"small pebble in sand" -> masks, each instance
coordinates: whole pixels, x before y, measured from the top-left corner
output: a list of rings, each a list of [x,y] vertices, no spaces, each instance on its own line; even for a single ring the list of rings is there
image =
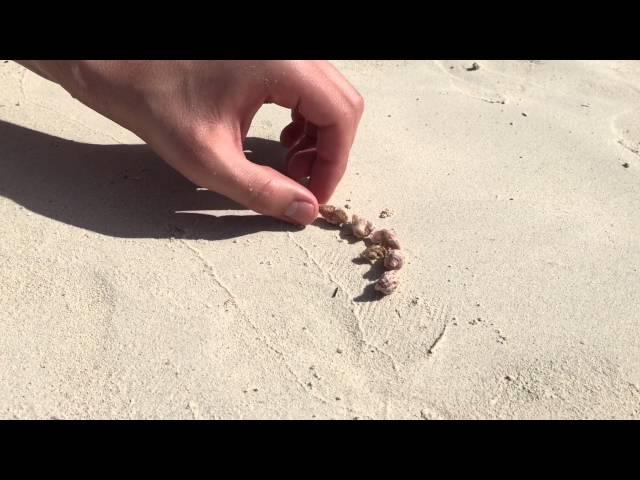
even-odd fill
[[[379,215],[379,218],[386,218],[392,216],[392,212],[387,208],[386,208],[382,210]]]
[[[625,168],[629,168],[629,163],[626,162],[621,165]]]

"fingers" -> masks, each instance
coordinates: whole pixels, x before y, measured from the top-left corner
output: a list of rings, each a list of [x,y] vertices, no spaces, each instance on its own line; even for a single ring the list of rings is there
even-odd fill
[[[300,138],[304,133],[304,129],[305,127],[304,122],[292,122],[283,129],[281,133],[280,140],[281,144],[286,148],[291,148]]]
[[[310,176],[309,189],[316,197],[320,203],[327,203],[344,174],[346,170],[349,152],[353,141],[349,138],[352,134],[347,127],[336,125],[329,127],[325,127],[319,131],[316,149],[316,158],[312,166]]]
[[[311,167],[309,189],[322,204],[328,201],[345,172],[350,151],[364,106],[362,98],[344,79],[336,80],[337,71],[330,69],[323,63],[313,63],[311,67],[306,61],[301,68],[293,71],[286,81],[278,83],[272,94],[273,100],[280,105],[290,108],[295,108],[292,116],[294,123],[300,123],[300,116],[306,120],[305,135],[315,135],[316,156]],[[288,134],[294,132],[299,133],[299,127],[292,127]]]
[[[205,187],[222,194],[256,212],[290,221],[297,224],[306,225],[314,221],[318,214],[318,202],[312,193],[300,184],[271,168],[250,162],[232,140],[231,136],[218,136],[211,144],[211,150],[207,159],[203,161],[204,171],[200,177],[201,183],[206,182]]]
[[[305,132],[307,123],[303,116],[299,112],[296,107],[291,110],[292,122],[283,129],[280,140],[282,145],[286,148],[291,148],[302,136]]]
[[[288,151],[285,159],[288,163],[294,155],[295,156],[299,151],[306,150],[311,148],[315,148],[316,144],[316,140],[305,135],[302,135]]]
[[[298,152],[290,158],[287,164],[287,172],[289,176],[295,180],[301,180],[311,175],[313,165],[316,159],[317,153],[315,148],[304,150]]]

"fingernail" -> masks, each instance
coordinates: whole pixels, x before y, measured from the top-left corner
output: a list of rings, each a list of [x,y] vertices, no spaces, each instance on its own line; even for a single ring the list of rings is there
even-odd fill
[[[302,201],[293,201],[289,206],[285,212],[285,216],[298,223],[305,225],[310,223],[314,220],[315,214],[315,209],[314,205],[308,202]]]

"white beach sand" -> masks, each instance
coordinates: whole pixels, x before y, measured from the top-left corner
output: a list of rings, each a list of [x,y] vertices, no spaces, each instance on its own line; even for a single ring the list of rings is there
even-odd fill
[[[319,223],[300,230],[242,209],[210,192],[199,191],[159,161],[134,135],[75,101],[65,91],[10,62],[0,64],[0,418],[194,418],[199,419],[296,418],[341,419],[558,418],[638,418],[640,407],[640,62],[477,61],[481,69],[467,72],[473,60],[448,62],[355,61],[334,62],[366,99],[366,108],[347,173],[331,201],[398,231],[407,260],[399,290],[388,298],[373,298],[367,266],[352,262],[363,248]],[[282,156],[274,141],[289,118],[288,111],[269,105],[256,116],[247,147],[258,161]],[[377,215],[386,207],[394,214],[382,220]]]

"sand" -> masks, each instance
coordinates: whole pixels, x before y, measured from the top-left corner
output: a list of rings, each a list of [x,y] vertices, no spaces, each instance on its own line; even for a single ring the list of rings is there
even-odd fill
[[[366,108],[348,170],[332,201],[398,231],[407,260],[400,289],[388,298],[373,297],[368,266],[352,262],[362,249],[320,223],[301,230],[255,214],[210,192],[198,190],[159,161],[136,136],[78,103],[60,88],[9,62],[0,64],[0,418],[357,419],[638,418],[640,410],[640,62],[470,61],[348,61],[334,62],[364,96]],[[246,148],[257,162],[283,158],[275,141],[289,117],[286,111],[270,104],[256,116]],[[384,208],[392,215],[378,218]]]

